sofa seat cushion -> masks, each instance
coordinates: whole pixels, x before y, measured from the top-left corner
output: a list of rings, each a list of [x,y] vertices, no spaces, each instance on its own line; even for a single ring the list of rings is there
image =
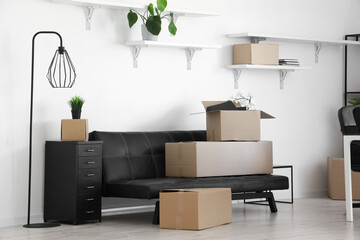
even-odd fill
[[[170,178],[166,177],[146,179],[126,180],[108,183],[106,187],[106,192],[108,197],[123,197],[149,199],[158,198],[160,190],[165,189],[200,188],[231,188],[233,193],[251,192],[260,191],[288,189],[289,185],[287,176],[270,175],[266,174],[264,175],[255,175],[233,176],[210,177],[194,178]]]

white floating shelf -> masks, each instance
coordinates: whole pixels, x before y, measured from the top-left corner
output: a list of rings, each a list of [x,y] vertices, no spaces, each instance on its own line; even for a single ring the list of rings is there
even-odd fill
[[[300,37],[294,37],[277,35],[265,34],[252,33],[246,32],[248,33],[242,33],[228,34],[227,37],[232,38],[237,38],[248,39],[253,43],[258,43],[261,41],[269,40],[276,41],[297,42],[297,43],[314,44],[315,46],[315,62],[318,62],[318,56],[323,45],[324,46],[338,46],[353,45],[360,46],[360,42],[356,41],[344,40],[336,40],[316,39]]]
[[[138,5],[130,3],[118,1],[110,0],[49,0],[52,2],[65,4],[69,4],[79,6],[86,8],[87,12],[86,16],[87,26],[87,30],[90,30],[91,19],[93,12],[95,8],[103,8],[108,9],[123,10],[128,11],[131,9],[139,10],[142,11],[146,9],[146,5]],[[219,14],[211,12],[199,10],[184,9],[176,8],[166,8],[165,13],[173,13],[175,20],[180,16],[193,17],[219,16],[217,15]]]
[[[165,42],[155,41],[131,41],[129,42],[125,42],[124,45],[128,46],[131,48],[133,56],[133,67],[137,69],[138,63],[138,58],[141,48],[148,47],[156,47],[175,48],[184,49],[186,50],[187,64],[187,69],[190,70],[191,68],[191,64],[193,56],[195,52],[196,51],[204,49],[220,49],[221,45],[200,44],[184,43]]]
[[[283,89],[284,85],[284,81],[288,72],[291,72],[297,70],[308,70],[312,68],[310,67],[293,66],[273,65],[257,65],[243,64],[241,65],[231,65],[227,66],[228,69],[232,69],[234,74],[234,89],[238,89],[239,78],[243,70],[278,70],[280,75],[280,89]]]

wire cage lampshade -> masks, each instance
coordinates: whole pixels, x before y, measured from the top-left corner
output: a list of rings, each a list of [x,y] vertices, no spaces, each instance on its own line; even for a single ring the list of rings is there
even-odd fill
[[[53,88],[71,88],[75,82],[76,76],[76,74],[75,69],[71,60],[67,52],[63,46],[60,46],[56,51],[48,69],[47,77],[50,84]]]

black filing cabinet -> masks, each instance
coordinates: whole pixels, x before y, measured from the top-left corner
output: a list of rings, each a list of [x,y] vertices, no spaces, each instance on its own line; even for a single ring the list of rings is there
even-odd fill
[[[66,222],[74,224],[79,224],[92,221],[101,221],[101,196],[102,174],[102,141],[71,142],[51,141],[47,141],[45,148],[45,175],[44,198],[44,221],[53,221]]]

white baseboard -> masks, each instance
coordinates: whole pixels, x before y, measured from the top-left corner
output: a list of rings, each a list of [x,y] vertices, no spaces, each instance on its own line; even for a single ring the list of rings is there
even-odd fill
[[[144,212],[150,212],[154,211],[154,204],[150,205],[138,206],[117,208],[103,209],[102,212],[102,216],[106,216],[124,214],[130,214]],[[327,190],[320,191],[310,191],[294,192],[294,198],[304,198],[323,197],[327,197]],[[0,227],[14,226],[18,225],[22,225],[26,224],[27,220],[26,216],[22,217],[4,219],[0,219]],[[282,190],[280,191],[273,191],[276,200],[290,200],[290,190]],[[31,223],[39,223],[44,221],[42,215],[31,215]],[[234,200],[232,204],[238,204],[243,202],[243,200]]]
[[[22,217],[8,218],[0,219],[0,228],[3,227],[14,226],[21,225],[25,225],[27,222],[27,217],[26,216]],[[43,218],[42,215],[32,215],[30,221],[32,223],[41,223],[43,222]]]

